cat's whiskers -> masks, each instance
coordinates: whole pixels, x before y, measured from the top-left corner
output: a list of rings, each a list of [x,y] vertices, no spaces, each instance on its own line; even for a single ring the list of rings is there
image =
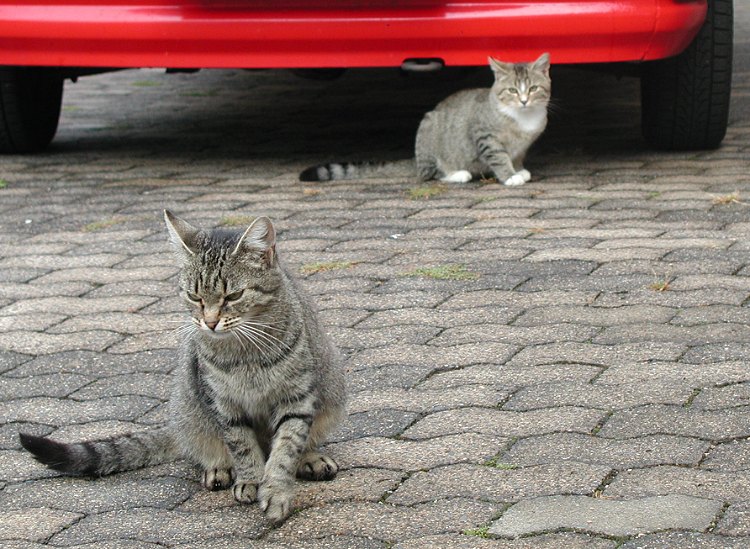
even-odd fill
[[[268,358],[271,354],[281,354],[283,351],[282,342],[266,333],[251,326],[242,324],[233,329],[240,333],[241,333],[249,340],[255,343],[258,348],[262,346],[266,353]]]

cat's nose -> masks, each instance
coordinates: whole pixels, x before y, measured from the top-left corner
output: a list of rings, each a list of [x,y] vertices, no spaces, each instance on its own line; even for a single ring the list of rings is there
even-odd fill
[[[204,322],[209,329],[211,330],[215,330],[215,329],[218,324],[218,320],[204,320]]]

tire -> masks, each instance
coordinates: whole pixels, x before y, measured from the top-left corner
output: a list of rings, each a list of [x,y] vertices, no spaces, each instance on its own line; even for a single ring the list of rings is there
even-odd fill
[[[31,67],[0,67],[0,153],[10,154],[19,153],[31,153],[43,150],[52,140],[57,130],[62,100],[63,78],[55,69]]]
[[[642,68],[641,81],[642,133],[647,142],[655,148],[665,150],[691,150],[718,148],[727,130],[731,88],[733,33],[733,0],[708,0],[708,9],[706,19],[697,36],[684,52],[673,58],[645,63]]]

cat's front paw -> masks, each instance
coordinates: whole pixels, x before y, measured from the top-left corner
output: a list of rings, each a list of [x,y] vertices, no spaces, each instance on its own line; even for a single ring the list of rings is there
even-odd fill
[[[296,473],[297,477],[305,480],[322,481],[332,480],[337,475],[339,467],[337,463],[331,458],[317,452],[310,452],[302,458]]]
[[[232,487],[232,492],[235,500],[241,503],[251,503],[256,501],[257,493],[258,489],[256,483],[249,481],[238,480]]]
[[[519,186],[524,184],[527,180],[521,172],[519,172],[514,174],[504,181],[504,185],[509,186]],[[530,179],[530,173],[529,176]]]
[[[232,484],[232,473],[231,469],[217,468],[204,470],[202,477],[202,485],[207,489],[212,491],[228,489]]]
[[[270,481],[262,484],[258,491],[258,497],[259,505],[268,520],[277,525],[283,522],[291,513],[294,494],[294,488],[293,483],[279,482]]]
[[[519,174],[523,177],[524,181],[525,182],[526,182],[530,181],[531,177],[531,175],[529,171],[525,169],[521,169],[517,174]]]

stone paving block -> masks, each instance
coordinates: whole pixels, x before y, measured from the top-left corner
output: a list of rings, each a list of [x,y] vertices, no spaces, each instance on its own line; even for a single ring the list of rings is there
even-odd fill
[[[714,306],[695,307],[680,309],[672,320],[673,323],[680,326],[688,326],[710,324],[730,320],[734,322],[745,324],[750,324],[750,308],[719,305]]]
[[[517,292],[501,290],[480,290],[464,292],[455,295],[439,305],[438,309],[458,309],[463,310],[467,308],[495,306],[515,307],[523,309],[535,307],[542,307],[562,305],[575,305],[584,306],[593,302],[599,293],[591,291],[559,291],[553,290],[534,292]]]
[[[464,408],[433,413],[420,420],[404,432],[404,437],[408,439],[424,439],[464,432],[494,434],[510,437],[520,437],[562,431],[588,433],[607,415],[603,411],[577,407],[559,407],[525,412],[508,411],[486,408]]]
[[[93,330],[71,334],[52,334],[36,332],[16,331],[0,333],[0,347],[19,353],[43,355],[73,350],[83,350],[102,351],[121,339],[120,335],[112,332],[100,330]]]
[[[66,511],[41,507],[0,512],[0,540],[28,540],[42,542],[54,534],[71,525],[81,518],[80,514]]]
[[[180,339],[179,334],[172,329],[169,330],[124,336],[120,341],[108,347],[107,351],[112,354],[132,354],[140,352],[144,352],[167,349],[172,351],[175,358],[178,356],[176,350],[178,347]]]
[[[595,382],[608,385],[629,383],[650,384],[657,382],[687,385],[694,387],[750,381],[750,374],[745,363],[737,361],[719,362],[712,363],[707,367],[701,363],[684,361],[687,363],[675,362],[629,363],[613,365],[603,372]]]
[[[463,531],[476,525],[488,522],[501,507],[491,503],[455,498],[448,500],[443,500],[407,507],[368,503],[341,503],[322,508],[312,508],[304,510],[295,515],[282,526],[267,535],[264,539],[270,542],[295,540],[302,536],[313,539],[335,534],[357,536],[392,542],[400,538],[410,538],[419,536]]]
[[[332,535],[318,539],[292,540],[286,540],[276,543],[263,542],[241,537],[225,538],[213,540],[208,540],[192,543],[173,545],[178,549],[234,549],[239,546],[251,549],[387,549],[388,545],[384,542],[363,537]]]
[[[332,332],[331,336],[334,343],[337,347],[347,349],[371,349],[395,344],[414,345],[422,345],[433,339],[440,331],[439,327],[422,326],[414,327],[408,331],[398,326],[387,326],[376,329],[340,328]]]
[[[537,250],[525,258],[525,261],[537,262],[542,261],[567,260],[571,259],[585,261],[591,261],[599,263],[637,259],[659,259],[664,255],[665,251],[657,248],[635,247],[631,248],[623,248],[610,250],[606,249],[590,248],[568,248]]]
[[[350,414],[361,412],[371,412],[384,409],[424,413],[469,406],[484,406],[489,407],[498,405],[507,398],[509,392],[488,386],[475,385],[471,386],[447,388],[442,390],[408,390],[396,388],[363,391],[351,394],[348,408]],[[0,388],[2,382],[0,377]]]
[[[342,468],[374,467],[406,471],[429,469],[442,465],[462,463],[482,463],[494,456],[508,445],[509,439],[492,434],[486,435],[469,433],[437,437],[427,440],[396,440],[388,438],[371,437],[331,444],[327,446],[333,456]]]
[[[92,440],[122,435],[128,433],[145,430],[145,427],[141,426],[136,423],[130,421],[110,420],[93,420],[84,423],[76,424],[66,424],[60,427],[55,428],[50,435],[53,439],[65,442],[77,442],[85,440]]]
[[[2,450],[0,453],[0,481],[13,482],[22,482],[32,480],[59,476],[61,474],[47,468],[33,460],[26,451],[8,450]]]
[[[153,372],[139,373],[136,379],[131,375],[121,375],[97,380],[69,394],[70,398],[77,400],[87,400],[126,395],[138,395],[156,398],[163,401],[168,399],[172,390],[172,375]],[[0,388],[3,382],[0,381]]]
[[[709,527],[722,508],[722,502],[681,495],[670,495],[628,500],[608,500],[583,496],[550,496],[524,500],[514,505],[492,524],[489,530],[491,534],[504,537],[513,537],[565,528],[612,536],[632,536],[670,529],[702,531]]]
[[[604,409],[624,409],[646,404],[656,403],[681,405],[687,402],[693,395],[693,388],[688,384],[660,383],[656,382],[610,385],[612,384],[556,382],[557,383],[544,383],[520,389],[503,405],[503,409],[521,411],[567,405],[576,406],[583,406]]]
[[[729,506],[725,513],[720,519],[714,532],[718,534],[732,536],[746,536],[750,535],[750,501]]]
[[[351,358],[350,366],[356,369],[365,367],[389,365],[393,364],[415,366],[429,366],[435,368],[456,368],[472,364],[487,363],[502,364],[514,353],[515,347],[500,343],[488,343],[484,344],[468,343],[448,348],[412,345],[391,345],[362,351]]]
[[[615,412],[600,430],[599,435],[604,437],[629,438],[652,434],[667,433],[716,441],[732,438],[750,436],[750,407],[742,407],[717,411],[696,410],[673,406],[656,404]]]
[[[100,285],[86,293],[86,298],[95,299],[109,298],[123,296],[131,296],[135,295],[148,296],[156,298],[171,297],[176,295],[178,290],[176,283],[170,280],[166,281],[148,280],[140,280],[136,281],[129,281],[110,283]]]
[[[750,470],[750,439],[734,440],[719,444],[710,449],[700,466],[706,469],[720,471],[737,471]]]
[[[347,417],[331,434],[328,438],[331,441],[340,441],[366,437],[394,437],[399,435],[418,418],[418,413],[392,409],[374,409],[355,413],[350,412]]]
[[[138,268],[113,268],[109,269],[97,267],[75,268],[60,269],[48,274],[38,277],[35,282],[47,284],[60,282],[79,281],[90,282],[96,284],[110,284],[118,282],[125,282],[135,280],[166,280],[177,273],[177,267],[167,267],[153,266]]]
[[[106,313],[78,315],[63,322],[58,323],[46,331],[57,334],[83,332],[89,330],[105,330],[125,334],[133,334],[150,333],[154,331],[174,331],[181,325],[188,322],[184,316],[172,314],[145,314],[125,312],[106,312]]]
[[[710,387],[702,389],[700,393],[692,400],[692,407],[697,409],[712,410],[717,410],[739,406],[745,406],[750,405],[750,383],[735,384],[718,387]]]
[[[547,534],[512,540],[485,539],[474,535],[449,534],[416,538],[397,543],[392,549],[444,549],[448,548],[455,549],[558,549],[562,548],[571,549],[614,549],[617,544],[613,541],[589,536],[585,534],[564,533]]]
[[[18,432],[24,432],[39,436],[44,436],[48,435],[53,431],[53,427],[25,422],[12,422],[0,426],[0,449],[16,450],[20,450],[21,446],[19,441]]]
[[[86,517],[51,538],[51,544],[67,546],[124,539],[172,544],[224,536],[242,536],[254,539],[269,529],[257,506],[238,506],[207,513],[192,513],[150,508],[141,508],[112,511]]]
[[[502,457],[503,462],[524,466],[567,461],[603,465],[617,469],[637,468],[664,464],[685,465],[697,465],[710,444],[695,439],[665,435],[658,435],[629,439],[625,441],[609,439],[576,433],[553,433],[545,435],[524,438],[516,442]]]
[[[16,315],[36,313],[48,313],[52,311],[59,314],[72,315],[80,315],[110,312],[134,312],[157,301],[151,297],[134,295],[136,296],[91,299],[87,298],[61,297],[38,298],[18,301],[12,305],[0,310],[1,315]]]
[[[559,463],[519,468],[510,468],[506,469],[483,465],[455,465],[436,468],[426,472],[417,472],[402,484],[386,501],[391,504],[410,505],[438,500],[447,497],[462,497],[497,502],[515,502],[525,498],[530,498],[561,493],[586,495],[593,493],[610,471],[609,467],[592,465],[581,463]]]
[[[92,267],[111,267],[126,260],[127,256],[119,254],[106,253],[98,254],[76,255],[58,255],[40,254],[31,255],[17,255],[0,259],[0,269],[19,267],[24,268],[35,268],[49,270]]]
[[[730,246],[734,241],[729,238],[670,238],[663,236],[656,238],[617,238],[604,240],[593,247],[611,250],[629,248],[655,248],[672,250],[676,249],[697,248],[724,249]]]
[[[136,481],[122,478],[119,474],[100,479],[65,477],[40,480],[33,484],[24,483],[7,486],[0,494],[0,504],[7,510],[43,507],[52,505],[56,508],[86,515],[96,514],[119,509],[127,509],[135,507],[172,508],[181,503],[195,491],[201,489],[196,483],[169,477]]]
[[[87,245],[93,242],[101,242],[108,243],[114,241],[123,241],[128,242],[137,241],[150,235],[153,232],[145,230],[111,230],[109,231],[92,232],[72,231],[61,231],[49,232],[29,238],[27,242],[31,244],[39,243],[46,245],[52,243],[62,243],[66,245],[77,244]]]
[[[94,287],[90,284],[85,282],[76,282],[45,284],[31,283],[25,284],[10,282],[0,282],[0,297],[18,300],[25,300],[43,297],[73,297],[80,296],[90,291]],[[47,308],[41,307],[40,312],[46,312]],[[4,305],[2,310],[7,309]],[[5,311],[1,314],[7,314]]]
[[[670,360],[676,360],[685,352],[686,346],[678,343],[668,342],[663,343],[659,342],[624,343],[613,345],[604,345],[589,343],[567,342],[560,342],[523,348],[507,364],[512,365],[530,365],[560,362],[573,362],[593,364],[609,367],[624,364],[649,361]]]
[[[653,341],[683,343],[689,345],[698,345],[708,343],[727,343],[739,341],[747,341],[750,337],[750,326],[742,324],[726,322],[685,327],[666,324],[643,323],[624,326],[614,326],[606,327],[604,331],[592,338],[592,342],[604,344],[615,344],[640,341]]]
[[[621,549],[662,549],[668,547],[679,547],[685,549],[744,549],[747,545],[747,539],[720,535],[690,532],[670,532],[640,536],[621,545]]]
[[[665,307],[642,305],[609,308],[578,306],[557,306],[537,308],[527,310],[514,321],[513,325],[526,326],[547,326],[559,323],[583,324],[600,327],[605,326],[621,326],[627,324],[638,324],[647,320],[656,324],[669,322],[678,311],[674,309]]]
[[[93,378],[76,374],[59,373],[22,378],[0,377],[0,400],[6,401],[38,396],[59,397],[64,397],[86,385],[93,382]]]
[[[65,320],[66,316],[57,314],[41,314],[25,315],[0,316],[0,332],[21,331],[43,331]]]
[[[428,365],[410,365],[407,369],[398,363],[380,367],[372,366],[356,370],[349,369],[347,379],[348,387],[358,390],[375,390],[390,387],[398,387],[406,389],[413,388],[440,368]],[[350,365],[354,362],[350,360]]]
[[[24,421],[54,425],[60,425],[85,422],[95,420],[112,419],[131,420],[136,418],[155,406],[159,402],[151,398],[129,395],[95,400],[78,401],[45,397],[36,397],[22,400],[6,402],[0,402],[0,422]]]
[[[398,326],[423,325],[437,326],[445,328],[457,326],[470,326],[478,324],[490,323],[507,324],[521,313],[521,308],[496,306],[476,307],[462,310],[456,309],[409,308],[405,309],[374,312],[357,324],[357,327],[370,328],[386,325]],[[321,316],[322,320],[326,321],[325,311]],[[335,325],[331,322],[325,322],[330,325]]]
[[[397,309],[412,307],[434,307],[444,300],[444,296],[436,292],[411,292],[397,295],[389,294],[366,294],[362,295],[350,294],[320,296],[316,304],[320,310],[347,308],[353,308],[371,311]]]
[[[562,383],[569,382],[586,383],[602,373],[602,368],[586,364],[564,363],[566,364],[546,364],[529,366],[485,365],[472,366],[456,370],[436,373],[418,385],[420,390],[438,390],[469,385],[497,385],[500,389],[512,391],[528,385],[533,385],[541,382],[548,383]]]
[[[635,290],[628,293],[608,294],[601,294],[594,303],[595,306],[608,307],[615,307],[640,304],[655,305],[667,307],[695,307],[717,305],[732,305],[737,306],[741,305],[745,298],[744,293],[738,293],[737,291],[719,288],[709,288],[705,289],[677,291],[656,291],[652,289]],[[658,282],[666,277],[654,276],[654,282]]]
[[[59,373],[57,372],[71,373],[96,377],[104,377],[126,373],[141,372],[169,372],[177,365],[177,358],[174,351],[149,350],[143,352],[126,355],[118,355],[88,351],[69,351],[41,356],[27,361],[9,373],[14,377],[19,377]]]
[[[734,503],[750,501],[750,472],[735,471],[729,472],[710,471],[666,465],[646,469],[620,472],[605,490],[604,496],[618,498],[630,498],[675,493]]]
[[[741,361],[745,363],[750,359],[750,344],[744,341],[740,342],[734,341],[730,342],[716,343],[696,346],[689,349],[684,355],[683,360],[690,363],[713,363],[727,361]]]
[[[445,329],[440,335],[429,340],[430,345],[449,347],[460,344],[488,341],[494,341],[514,345],[534,345],[564,341],[587,341],[593,338],[600,331],[597,327],[572,324],[560,324],[535,327],[511,326],[500,324],[485,324],[481,325],[471,325]]]

